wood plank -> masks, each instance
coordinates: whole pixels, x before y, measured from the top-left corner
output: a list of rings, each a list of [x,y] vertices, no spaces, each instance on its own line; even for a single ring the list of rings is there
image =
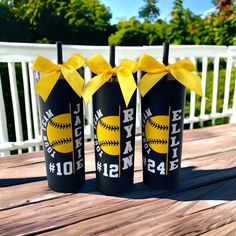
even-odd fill
[[[231,136],[235,136],[236,130],[236,125],[221,125],[219,126],[209,127],[207,128],[197,129],[189,131],[189,130],[184,131],[184,138],[185,142],[188,141],[199,140],[207,138],[215,137],[227,134],[227,135]],[[17,155],[13,155],[9,157],[6,157],[0,158],[0,163],[1,167],[11,167],[18,166],[18,162],[20,165],[29,164],[37,162],[44,162],[44,156],[43,151],[38,151],[40,152],[26,153]],[[86,141],[85,146],[86,153],[92,153],[93,151],[93,146],[94,146],[93,142],[87,142]],[[136,140],[136,145],[138,148],[141,147],[141,137],[137,135]],[[11,161],[9,161],[9,158],[11,158]]]
[[[44,180],[46,179],[46,169],[43,154],[42,152],[35,152],[36,156],[31,156],[31,158],[28,154],[26,158],[25,157],[21,159],[13,158],[15,159],[8,158],[4,158],[5,160],[0,163],[1,172],[0,173],[0,187],[4,187],[18,184],[22,184],[32,182]],[[89,172],[94,171],[94,156],[93,152],[86,152],[86,171]]]
[[[27,165],[14,167],[6,168],[2,169],[0,175],[0,186],[6,186],[13,185],[30,182],[44,180],[42,179],[46,179],[46,169],[43,163],[37,163],[35,164]]]
[[[27,165],[44,162],[44,152],[42,151],[38,151],[34,152],[26,153],[21,154],[13,155],[1,158],[0,159],[0,166],[5,168],[16,167],[20,166]],[[85,152],[89,154],[89,153],[93,153],[93,142],[86,142],[85,145]]]
[[[190,130],[184,130],[184,133],[183,138],[184,142],[190,141],[198,139],[204,139],[223,135],[227,133],[235,133],[236,131],[236,124],[226,124],[224,125],[218,125],[210,127],[201,128]]]
[[[34,232],[43,228],[43,230],[48,230],[52,227],[61,227],[94,217],[101,215],[115,213],[117,211],[129,210],[132,212],[136,206],[144,211],[139,215],[143,215],[146,211],[147,204],[160,205],[171,204],[174,202],[189,201],[199,199],[212,200],[209,204],[217,205],[223,202],[215,200],[229,200],[229,196],[235,197],[234,185],[236,185],[236,179],[230,180],[233,176],[236,178],[236,173],[235,168],[230,168],[223,171],[208,171],[206,175],[204,170],[199,172],[204,175],[190,179],[186,175],[186,180],[182,182],[180,188],[174,191],[161,191],[145,187],[143,183],[137,182],[134,187],[134,191],[119,198],[104,196],[95,191],[84,192],[73,195],[62,197],[48,201],[44,201],[34,204],[24,206],[2,211],[4,221],[1,221],[0,228],[3,232],[9,228],[9,224],[14,226],[12,229],[12,234],[20,234],[24,232]],[[195,208],[199,209],[203,205],[200,203],[196,203]],[[141,180],[141,170],[136,173],[140,175],[135,181]],[[231,155],[231,159],[235,159],[235,153],[227,152]],[[190,189],[191,194],[182,192]],[[235,161],[227,163],[235,166]],[[214,183],[212,187],[206,186],[210,183]],[[156,202],[158,198],[162,198],[160,202]],[[193,171],[188,171],[190,177]],[[223,179],[227,179],[219,183],[218,181]],[[216,165],[221,166],[221,162],[217,163]],[[203,186],[200,190],[196,187]],[[226,156],[220,160],[226,159]],[[216,187],[220,185],[220,189]],[[24,215],[20,214],[24,211]],[[167,201],[169,198],[171,202]],[[21,226],[26,225],[25,228]]]
[[[214,181],[218,181],[226,178],[230,178],[235,176],[236,158],[235,160],[236,151],[229,151],[227,152],[203,157],[195,159],[184,160],[182,163],[181,180],[181,184],[178,190],[193,188],[197,186],[205,185]],[[37,183],[31,183],[20,186],[16,186],[4,187],[0,188],[0,209],[5,209],[23,205],[35,203],[63,196],[62,194],[54,192],[48,189],[46,181],[41,181]],[[146,188],[144,184],[142,184],[142,173],[141,168],[135,172],[135,190],[144,190],[144,193],[139,193],[138,197],[142,196],[149,197],[162,192],[156,190],[154,191]],[[85,183],[84,188],[80,191],[85,192],[96,191],[95,178],[95,172],[87,172],[86,177],[87,181]],[[138,193],[134,190],[133,196]],[[32,194],[28,195],[29,191]],[[137,160],[141,160],[138,157]],[[139,152],[139,156],[141,155]],[[8,196],[15,196],[11,197]]]
[[[39,152],[25,153],[17,155],[13,155],[11,156],[0,158],[0,164],[1,168],[6,168],[15,167],[19,166],[26,165],[43,162],[44,160],[44,156],[42,151],[37,151]]]
[[[236,198],[236,192],[231,189],[236,187],[235,179],[228,181],[224,181],[211,185],[189,191],[184,192],[174,195],[163,196],[162,199],[155,199],[154,201],[120,210],[117,209],[109,214],[102,214],[99,216],[78,222],[54,231],[50,231],[42,235],[74,235],[78,234],[78,229],[81,235],[97,235],[107,233],[104,235],[142,235],[146,234],[155,235],[181,235],[197,233],[203,233],[211,229],[216,228],[230,222],[236,221],[236,214],[235,201],[225,203],[224,198],[227,198],[227,195],[230,191],[231,197]],[[99,208],[103,208],[103,204],[99,204]],[[97,211],[96,207],[94,206],[93,210]],[[224,199],[219,201],[215,199]]]
[[[3,157],[4,161],[1,160],[0,165],[1,169],[0,176],[0,186],[6,186],[13,185],[17,183],[23,183],[42,180],[46,175],[42,153],[36,153],[36,156],[30,158],[30,154],[26,154],[28,158],[22,158],[22,160],[17,159],[15,163],[15,158],[8,162],[9,158],[4,158]],[[232,150],[236,149],[236,133],[231,134],[225,134],[221,136],[206,138],[208,139],[190,141],[183,144],[183,159],[189,159],[209,155],[220,153],[228,150]],[[86,171],[94,171],[94,155],[92,150],[88,150],[86,153]],[[136,161],[135,166],[137,169],[141,168],[141,159],[140,155],[141,149],[136,148]]]
[[[215,154],[229,150],[235,150],[236,148],[236,132],[231,133],[227,133],[221,136],[206,138],[208,139],[203,139],[195,140],[183,143],[183,151],[182,149],[183,155],[183,159],[194,158],[206,155],[211,155]]]
[[[229,236],[236,235],[236,222],[231,222],[233,223],[230,223],[216,229],[210,231],[206,233],[202,234],[202,236],[214,236],[218,235],[223,236]]]
[[[72,195],[72,193],[63,193],[55,192],[49,189],[47,183],[47,181],[39,181],[36,183],[30,183],[19,185],[12,186],[8,187],[4,187],[0,189],[0,211],[13,208],[27,205],[53,199],[62,197],[63,196]],[[95,175],[96,174],[87,174],[86,177],[86,183],[79,192],[81,193],[85,192],[88,193],[96,190]]]
[[[206,157],[198,157],[193,160],[189,158],[183,161],[184,166],[189,168],[182,169],[183,179],[186,179],[179,189],[179,191],[190,189],[227,178],[230,178],[235,175],[235,171],[234,167],[236,166],[232,159],[235,155],[234,150],[230,151],[226,151],[227,155],[220,153],[215,156],[213,155]],[[2,209],[7,208],[17,207],[20,209],[25,205],[31,204],[30,207],[34,205],[33,203],[41,202],[50,199],[59,198],[64,198],[65,195],[61,195],[53,192],[48,191],[46,185],[46,181],[42,181],[39,187],[35,184],[31,195],[27,197],[18,190],[21,188],[15,189],[13,187],[21,187],[25,188],[27,194],[32,191],[30,190],[34,183],[30,186],[27,184],[20,186],[16,186],[8,187],[8,189],[1,188],[2,191],[8,193],[10,187],[11,192],[14,196],[19,191],[16,201],[11,203],[11,200],[6,201],[7,197],[10,195],[0,194],[0,197],[3,196],[5,197],[5,202],[3,201]],[[136,184],[134,190],[131,194],[123,197],[139,199],[158,196],[160,197],[163,192],[147,188],[141,183],[142,175],[140,171],[135,174]],[[93,192],[95,189],[95,182],[93,178],[89,185],[93,187],[89,189],[89,190],[85,188],[84,192],[80,193],[79,198],[86,197],[86,193],[99,194],[98,192]],[[112,199],[109,209],[101,214],[107,214],[114,209],[110,206],[114,203]],[[94,166],[93,160],[93,153],[91,150],[90,154],[92,158],[89,167],[92,165]],[[35,166],[39,166],[40,162],[37,160],[33,160]],[[137,160],[141,161],[140,155],[141,155],[140,151],[138,150]],[[140,200],[139,205],[147,203],[147,199],[146,198],[143,203]],[[223,168],[230,168],[225,171],[218,171]],[[129,203],[126,207],[133,207],[133,205]],[[22,165],[26,165],[26,167],[31,164],[27,163]],[[192,170],[190,166],[196,166]],[[166,192],[163,194],[170,194],[170,192]],[[22,166],[19,161],[19,166],[23,167]],[[93,173],[92,176],[89,177],[94,178]],[[141,162],[139,162],[140,167],[141,166]],[[9,169],[15,169],[14,167]],[[215,169],[218,169],[215,173]],[[149,200],[153,202],[153,199]],[[2,211],[1,213],[6,212]],[[20,211],[17,213],[20,214]],[[0,202],[2,202],[1,198]],[[43,161],[42,164],[43,167]]]
[[[191,235],[200,235],[212,229],[217,228],[226,224],[230,222],[235,222],[236,218],[236,212],[235,203],[230,202],[224,204],[207,209],[188,216],[180,217],[177,213],[175,218],[173,218],[167,213],[160,221],[160,218],[155,216],[151,217],[146,220],[134,222],[133,224],[126,225],[124,226],[117,224],[115,229],[100,233],[96,230],[95,235],[137,235],[135,236],[143,235],[152,235],[169,236],[176,235],[174,236]],[[63,234],[64,230],[67,230],[67,235],[75,235],[75,229],[79,230],[83,235],[83,228],[77,224],[62,230],[53,231],[42,235],[54,235]],[[85,230],[85,234],[93,234],[92,230]],[[174,214],[171,211],[170,214]],[[98,226],[96,224],[94,227]],[[69,233],[72,231],[74,233]],[[102,223],[106,224],[107,222]],[[181,213],[178,214],[181,215]]]
[[[199,129],[189,130],[185,130],[184,133],[183,138],[184,136],[184,142],[195,140],[203,139],[207,138],[220,136],[225,134],[227,133],[231,135],[235,135],[236,129],[236,125],[234,124],[229,124],[225,125],[221,125],[212,127],[208,127]],[[5,167],[16,166],[19,161],[21,165],[24,165],[24,160],[26,165],[27,164],[38,162],[44,162],[44,155],[43,151],[39,151],[37,152],[25,153],[21,154],[13,155],[6,157],[0,158],[0,163],[1,167]],[[85,146],[86,153],[89,153],[93,152],[94,145],[93,142],[87,142],[86,141]],[[136,146],[139,147],[141,146],[141,136],[137,136],[136,139],[137,142]],[[9,158],[11,158],[11,161],[9,161]]]

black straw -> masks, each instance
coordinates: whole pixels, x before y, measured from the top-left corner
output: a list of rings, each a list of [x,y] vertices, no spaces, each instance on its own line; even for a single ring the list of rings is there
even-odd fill
[[[110,65],[113,67],[115,67],[115,45],[110,45]]]
[[[62,48],[62,42],[58,41],[56,42],[57,50],[57,63],[59,64],[63,64]]]
[[[168,64],[169,54],[169,43],[164,42],[163,47],[163,64],[167,66],[169,63]]]

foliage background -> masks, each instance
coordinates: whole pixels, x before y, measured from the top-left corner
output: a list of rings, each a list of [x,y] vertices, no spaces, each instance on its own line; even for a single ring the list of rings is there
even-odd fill
[[[159,18],[160,11],[158,7],[158,0],[144,0],[144,5],[140,8],[139,17],[133,17],[128,20],[121,20],[115,25],[111,25],[110,20],[112,16],[111,10],[98,0],[0,0],[0,41],[13,42],[27,42],[54,43],[59,40],[66,44],[99,45],[107,45],[108,43],[118,45],[155,45],[162,44],[165,39],[174,44],[202,44],[225,45],[236,45],[236,37],[235,33],[236,25],[236,5],[234,0],[211,0],[215,5],[215,11],[204,17],[195,14],[188,9],[183,8],[183,0],[174,0],[172,10],[170,13],[171,19],[167,22]]]

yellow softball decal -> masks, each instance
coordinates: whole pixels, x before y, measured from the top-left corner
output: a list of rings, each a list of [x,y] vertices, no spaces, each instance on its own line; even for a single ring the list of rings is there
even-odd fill
[[[47,133],[48,141],[51,147],[58,152],[63,153],[67,153],[72,152],[73,147],[72,144],[72,131],[71,118],[71,114],[69,113],[65,113],[67,114],[63,114],[56,116],[52,117],[49,121],[47,127]]]
[[[120,155],[120,117],[118,116],[108,116],[100,119],[97,126],[97,137],[98,143],[102,150],[107,154],[117,156],[115,155]]]
[[[145,125],[145,134],[147,143],[152,150],[158,153],[160,153],[164,154],[168,152],[169,129],[169,116],[152,116],[151,118],[150,116]]]

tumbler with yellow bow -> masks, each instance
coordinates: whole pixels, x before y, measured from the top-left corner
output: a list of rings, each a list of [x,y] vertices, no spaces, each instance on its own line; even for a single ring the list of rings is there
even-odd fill
[[[103,193],[109,195],[117,195],[125,193],[131,190],[133,185],[134,160],[135,138],[136,97],[136,80],[133,75],[137,70],[137,62],[127,59],[123,60],[119,66],[115,66],[115,46],[110,46],[110,64],[98,54],[88,59],[87,64],[91,70],[96,75],[86,84],[83,97],[86,103],[93,96],[93,112],[94,134],[97,188]]]
[[[169,44],[164,43],[163,64],[159,63],[155,58],[145,54],[140,56],[139,65],[139,69],[143,72],[143,76],[140,80],[138,86],[142,96],[141,100],[142,126],[142,144],[143,166],[143,175],[144,183],[154,188],[167,189],[175,188],[179,185],[181,162],[183,128],[185,99],[185,89],[186,87],[196,92],[197,94],[202,95],[201,88],[201,81],[199,77],[193,73],[195,69],[193,64],[187,59],[178,61],[174,64],[168,64]]]
[[[53,63],[52,61],[44,57],[40,56],[37,57],[33,65],[33,70],[40,72],[40,77],[35,86],[35,89],[38,94],[40,107],[42,135],[46,166],[47,177],[49,186],[52,190],[60,192],[75,192],[79,190],[83,183],[85,178],[84,163],[84,136],[83,113],[83,106],[82,93],[84,81],[79,72],[79,68],[83,65],[85,61],[83,57],[78,54],[75,54],[70,57],[66,63],[63,63],[62,54],[62,46],[61,42],[57,42],[57,46],[58,64]]]

